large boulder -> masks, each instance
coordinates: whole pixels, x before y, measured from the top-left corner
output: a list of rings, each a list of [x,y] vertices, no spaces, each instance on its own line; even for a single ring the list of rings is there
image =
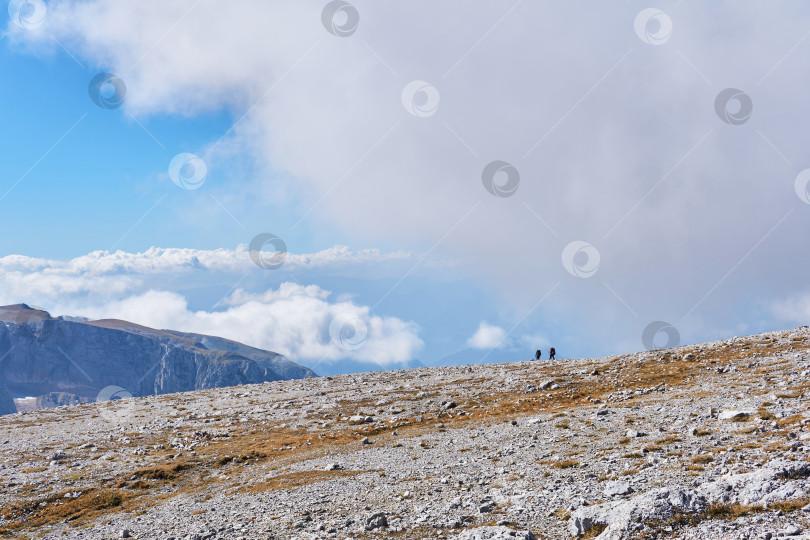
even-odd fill
[[[519,531],[503,526],[485,526],[466,530],[453,538],[456,540],[536,540],[535,535],[529,531]]]
[[[598,526],[604,528],[597,538],[601,540],[624,540],[651,524],[671,518],[677,513],[699,514],[705,511],[710,504],[765,504],[807,498],[806,479],[810,474],[810,463],[802,461],[792,461],[780,458],[770,461],[757,470],[750,473],[728,474],[715,481],[704,483],[696,489],[675,487],[658,489],[621,501],[610,502],[591,506],[583,506],[574,511],[568,522],[568,532],[574,536],[581,536]]]
[[[596,526],[606,527],[598,537],[601,540],[617,540],[626,538],[636,531],[643,529],[646,523],[668,519],[679,512],[697,512],[705,510],[707,506],[706,500],[696,495],[693,491],[675,488],[660,488],[634,497],[628,500],[581,507],[574,511],[568,523],[568,532],[574,536],[581,536]]]
[[[769,461],[756,471],[738,474],[727,474],[715,481],[703,484],[698,489],[698,493],[712,503],[737,503],[745,505],[758,504],[766,504],[796,498],[802,498],[806,496],[806,477],[810,476],[810,463],[802,461],[792,461],[780,458]]]

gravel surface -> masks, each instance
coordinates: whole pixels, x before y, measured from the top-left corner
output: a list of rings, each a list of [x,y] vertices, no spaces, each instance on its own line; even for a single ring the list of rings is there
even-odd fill
[[[569,539],[580,534],[601,538],[810,538],[809,404],[810,330],[802,328],[673,349],[598,359],[563,360],[408,370],[294,380],[57,408],[0,417],[0,532],[17,537],[182,539],[257,538],[358,538]]]

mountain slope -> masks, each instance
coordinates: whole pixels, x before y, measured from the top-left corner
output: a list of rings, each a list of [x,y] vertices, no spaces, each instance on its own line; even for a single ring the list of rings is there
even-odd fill
[[[120,397],[141,396],[314,376],[314,372],[290,361],[281,355],[217,337],[153,329],[119,320],[83,321],[52,317],[46,312],[21,304],[0,308],[0,381],[13,397],[42,396],[55,392],[64,394],[62,401],[76,399],[86,402]],[[8,403],[4,403],[0,391],[0,413],[8,413]],[[39,403],[52,402],[45,399]]]
[[[0,536],[75,539],[129,537],[145,540],[173,538],[319,538],[490,540],[569,540],[577,536],[607,540],[672,538],[689,539],[807,538],[810,489],[810,328],[804,328],[605,358],[529,361],[342,375],[82,405],[0,417]]]

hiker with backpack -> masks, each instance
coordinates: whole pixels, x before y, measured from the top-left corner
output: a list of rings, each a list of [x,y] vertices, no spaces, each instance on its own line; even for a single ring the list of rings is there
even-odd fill
[[[540,360],[542,356],[542,351],[538,349],[537,351],[536,349],[535,360]]]
[[[554,361],[556,352],[554,347],[551,347],[549,351],[549,359]]]

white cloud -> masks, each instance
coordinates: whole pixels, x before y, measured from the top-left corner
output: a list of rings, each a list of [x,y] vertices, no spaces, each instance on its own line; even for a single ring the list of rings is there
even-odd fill
[[[507,334],[504,329],[498,326],[490,325],[482,320],[477,330],[467,341],[467,346],[478,349],[489,349],[502,347]]]
[[[788,322],[792,324],[805,325],[810,325],[810,293],[806,292],[792,295],[788,298],[782,299],[781,301],[773,302],[769,305],[769,310],[777,319]]]
[[[332,300],[332,293],[316,285],[304,285],[284,281],[274,288],[267,288],[267,278],[282,279],[287,275],[306,280],[307,271],[357,269],[376,272],[387,263],[412,265],[409,253],[381,253],[377,250],[354,251],[340,245],[312,254],[290,254],[281,270],[260,270],[251,260],[244,245],[236,250],[150,249],[142,253],[96,252],[68,261],[57,261],[18,256],[0,257],[0,305],[19,303],[41,306],[55,315],[82,316],[92,318],[117,318],[152,327],[216,335],[277,352],[312,365],[351,359],[390,367],[412,360],[423,346],[417,325],[394,317],[371,314],[369,306],[359,305],[344,293]],[[248,275],[254,276],[254,289],[235,288],[208,309],[192,310],[183,291],[197,287],[220,286],[243,283]],[[362,330],[362,334],[352,335],[355,329]],[[403,275],[401,268],[394,275]]]
[[[228,303],[232,306],[223,311],[191,311],[185,298],[177,293],[165,291],[150,291],[97,306],[87,306],[82,303],[67,303],[59,306],[72,314],[93,319],[116,318],[155,328],[177,330],[219,336],[283,354],[294,361],[299,360],[309,364],[330,363],[346,358],[387,366],[403,363],[411,360],[423,345],[416,325],[395,318],[370,315],[368,307],[346,302],[329,302],[329,292],[314,286],[305,287],[292,283],[284,283],[276,290],[269,290],[262,294],[252,296],[238,289]],[[333,321],[337,319],[341,325],[350,320],[363,331],[362,337],[350,343],[341,342],[340,328],[335,329]]]
[[[74,275],[87,274],[93,275],[134,273],[141,274],[176,273],[203,268],[214,271],[243,271],[254,268],[247,245],[243,244],[234,249],[201,250],[182,248],[162,248],[154,247],[139,253],[98,251],[75,258],[67,262],[15,255],[0,258],[0,272],[19,271],[30,272],[44,270]],[[353,250],[346,246],[338,245],[310,254],[287,253],[284,260],[286,266],[293,269],[309,269],[322,267],[407,260],[414,257],[414,253],[402,252],[382,253],[376,249]]]
[[[270,182],[233,179],[226,189],[250,198],[263,194],[268,205],[300,204],[302,214],[325,228],[336,224],[362,238],[415,239],[458,257],[525,312],[558,283],[563,285],[540,307],[571,328],[573,339],[617,344],[631,335],[637,342],[647,321],[668,319],[687,336],[732,326],[747,314],[736,301],[770,282],[787,292],[807,279],[802,250],[810,214],[794,194],[793,179],[806,155],[803,128],[810,116],[804,92],[808,82],[799,52],[788,54],[805,33],[810,13],[800,2],[775,10],[766,4],[726,2],[672,4],[673,37],[657,48],[639,40],[632,27],[640,7],[631,5],[492,1],[471,9],[465,1],[355,2],[362,18],[355,36],[333,37],[320,25],[323,3],[246,0],[236,3],[191,0],[122,2],[53,0],[43,27],[30,33],[9,25],[11,40],[59,50],[57,42],[95,66],[117,72],[128,84],[126,111],[130,114],[192,114],[226,108],[241,120],[223,143],[199,151],[213,167],[227,168],[228,160],[256,160],[260,167],[283,172]],[[582,281],[568,275],[558,260],[564,246],[574,240],[586,240],[599,250],[601,265],[593,280]],[[749,123],[737,127],[723,123],[714,112],[714,97],[731,85],[751,94],[755,109]],[[481,185],[481,170],[492,160],[507,160],[520,171],[521,183],[513,198],[493,198]],[[430,118],[414,118],[401,105],[401,89],[417,78],[434,84],[442,100]],[[788,221],[774,228],[796,206]]]
[[[194,279],[198,285],[204,284],[206,277],[232,283],[249,272],[261,272],[250,258],[247,246],[241,245],[235,250],[222,249],[204,250],[154,247],[140,253],[98,251],[66,261],[51,260],[12,255],[0,258],[0,304],[33,302],[46,305],[60,297],[82,296],[119,297],[127,293],[141,292],[161,286],[161,279],[179,281]],[[351,268],[365,269],[378,268],[389,263],[395,265],[412,260],[416,255],[404,252],[382,253],[377,249],[352,250],[345,246],[335,246],[312,254],[288,253],[283,265],[277,272],[283,275],[288,272],[302,273],[324,269],[337,270]],[[400,276],[405,270],[393,273]]]

